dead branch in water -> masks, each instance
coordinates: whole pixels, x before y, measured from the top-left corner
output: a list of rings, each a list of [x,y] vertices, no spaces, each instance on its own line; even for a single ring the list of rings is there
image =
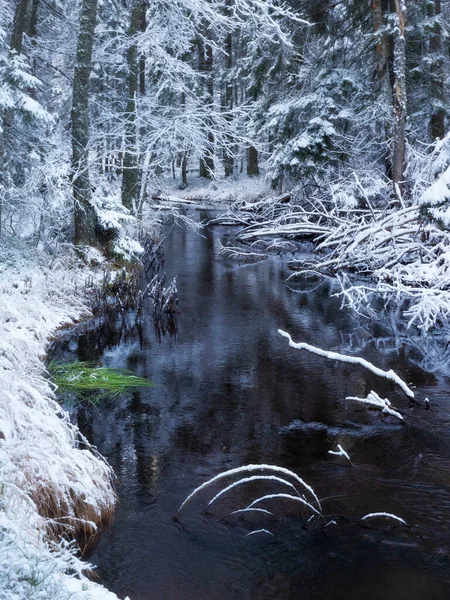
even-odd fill
[[[344,355],[334,352],[330,352],[305,343],[295,343],[289,334],[279,329],[278,333],[289,340],[289,346],[296,349],[305,350],[309,352],[335,361],[359,365],[378,376],[382,377],[396,383],[409,398],[414,399],[414,393],[407,385],[393,370],[385,371],[377,367],[365,359],[358,357]]]

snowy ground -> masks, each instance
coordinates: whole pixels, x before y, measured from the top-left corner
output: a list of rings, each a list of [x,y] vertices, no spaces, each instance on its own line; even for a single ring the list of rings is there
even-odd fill
[[[225,179],[208,181],[202,178],[191,178],[188,187],[184,189],[180,189],[179,182],[172,179],[167,179],[163,181],[164,194],[169,196],[193,201],[204,202],[210,202],[219,205],[229,205],[235,202],[243,203],[255,201],[274,194],[270,188],[270,184],[263,176],[251,178],[245,176]]]
[[[60,538],[62,530],[73,532],[81,525],[92,532],[112,512],[115,502],[112,480],[113,475],[108,465],[81,441],[79,435],[57,403],[42,362],[48,338],[64,323],[70,323],[87,313],[83,299],[84,281],[90,273],[88,268],[81,268],[73,254],[55,257],[41,254],[34,249],[1,245],[0,251],[0,600],[43,599],[112,600],[117,597],[98,584],[90,582],[81,572],[87,566],[76,557],[75,548]]]

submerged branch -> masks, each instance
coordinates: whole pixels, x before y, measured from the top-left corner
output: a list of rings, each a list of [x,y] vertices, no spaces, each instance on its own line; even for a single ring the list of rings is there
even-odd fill
[[[363,358],[339,354],[339,353],[327,351],[305,343],[295,343],[289,334],[279,329],[278,333],[289,340],[289,346],[296,349],[305,350],[311,353],[333,360],[341,362],[360,365],[374,374],[396,383],[409,398],[414,399],[414,393],[400,377],[392,370],[384,371]]]

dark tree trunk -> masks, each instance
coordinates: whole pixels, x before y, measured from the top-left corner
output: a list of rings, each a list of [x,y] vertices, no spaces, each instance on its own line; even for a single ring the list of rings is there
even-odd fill
[[[397,20],[396,27],[396,32],[394,38],[394,81],[393,92],[394,114],[393,143],[392,178],[394,189],[394,195],[397,197],[403,195],[403,191],[405,164],[405,157],[406,143],[405,136],[406,114],[406,65],[405,42],[405,5],[404,0],[395,0],[395,7]]]
[[[98,0],[83,0],[81,9],[80,20],[73,85],[72,124],[72,179],[74,202],[75,245],[96,245],[97,241],[96,230],[96,214],[92,204],[92,193],[89,176],[88,154],[89,134],[89,83],[91,71],[92,54],[97,16]]]
[[[188,183],[187,171],[188,157],[186,152],[184,152],[182,156],[181,163],[181,169],[182,183],[183,187],[187,187]]]
[[[19,0],[17,4],[14,17],[13,26],[10,42],[10,49],[20,54],[22,52],[23,42],[23,36],[25,33],[29,34],[30,27],[33,9],[33,0]]]
[[[259,167],[259,161],[258,152],[255,147],[251,146],[247,152],[247,175],[251,177],[253,176],[257,176],[260,174]]]
[[[37,18],[39,3],[40,0],[18,0],[15,11],[10,42],[10,53],[22,54],[23,50],[23,39],[25,34],[31,38],[35,38],[37,31]],[[8,161],[13,152],[11,145],[15,138],[14,125],[14,109],[7,106],[7,108],[0,110],[0,194],[5,182]],[[33,97],[35,92],[32,88],[27,91]]]
[[[139,61],[139,92],[141,96],[145,96],[146,90],[146,58],[144,54],[141,54]],[[147,0],[142,0],[142,3],[140,17],[140,31],[145,34],[147,27],[146,2]]]
[[[444,65],[442,51],[442,31],[440,23],[438,19],[441,13],[441,0],[434,0],[433,15],[435,18],[435,23],[430,38],[430,51],[431,65],[430,69],[431,83],[432,112],[430,120],[430,137],[433,142],[436,138],[443,139],[445,132],[445,112],[444,108],[445,102],[444,79]]]
[[[30,18],[29,32],[28,34],[35,44],[35,42],[37,35],[38,14],[40,2],[40,0],[33,0]]]
[[[394,83],[393,64],[393,39],[386,29],[387,27],[387,15],[391,13],[390,0],[373,0],[372,5],[372,10],[373,26],[375,37],[376,59],[375,81],[374,90],[377,97],[379,99],[389,107],[392,103],[392,91]],[[381,124],[381,128],[382,144],[384,148],[384,158],[386,175],[392,180],[392,160],[391,151],[389,147],[389,141],[392,136],[392,124],[384,118]]]
[[[211,44],[204,44],[202,40],[199,41],[198,52],[199,56],[198,65],[199,72],[207,74],[206,83],[207,100],[206,102],[208,106],[213,107],[214,95],[213,66],[213,50]],[[210,178],[214,170],[214,136],[210,130],[207,132],[208,142],[204,156],[201,157],[199,173],[200,177]],[[209,129],[213,125],[207,117],[206,122]]]
[[[233,37],[231,32],[226,36],[225,45],[225,49],[227,56],[225,66],[227,72],[226,75],[224,109],[230,112],[233,108],[233,101],[234,97],[233,90],[233,82],[231,76],[231,71],[233,67]],[[232,176],[234,171],[234,158],[232,150],[233,144],[233,140],[231,136],[227,136],[227,146],[224,150],[224,169],[226,177]],[[231,113],[226,118],[228,123],[231,123],[232,119]]]
[[[133,41],[128,50],[127,57],[129,77],[128,102],[126,112],[125,141],[125,150],[123,164],[122,193],[122,204],[131,211],[135,208],[139,190],[139,167],[137,141],[136,108],[136,99],[139,89],[139,83],[140,69],[137,44]],[[141,27],[142,11],[144,8],[143,0],[133,0],[131,11],[131,17],[129,31],[129,37],[132,39],[139,31]]]

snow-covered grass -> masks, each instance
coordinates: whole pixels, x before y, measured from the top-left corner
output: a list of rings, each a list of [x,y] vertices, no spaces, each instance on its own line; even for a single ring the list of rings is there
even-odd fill
[[[314,502],[321,508],[320,502],[312,487],[310,486],[294,472],[288,469],[274,465],[260,464],[251,464],[228,470],[221,473],[210,479],[198,487],[190,494],[187,497],[180,506],[177,512],[176,518],[183,509],[196,495],[210,486],[225,478],[248,473],[262,471],[281,474],[294,480],[299,486],[307,491],[312,497]],[[227,487],[214,497],[210,504],[215,501],[218,497],[232,488],[237,484]],[[253,481],[255,478],[250,477],[242,480],[242,483]],[[292,487],[292,484],[284,480],[284,484]],[[268,477],[272,480],[280,478]],[[315,512],[318,512],[312,507],[310,508]],[[253,505],[247,507],[249,510]],[[298,499],[297,496],[292,498]],[[299,495],[296,488],[297,495]],[[309,507],[311,505],[307,503]]]
[[[337,525],[336,521],[332,520],[327,522],[327,516],[323,513],[321,504],[314,490],[294,472],[285,468],[274,465],[263,464],[259,465],[250,464],[221,472],[199,486],[185,498],[173,519],[178,520],[181,511],[195,496],[224,479],[233,478],[238,475],[237,480],[223,488],[213,496],[207,505],[207,509],[223,496],[239,486],[261,481],[289,487],[294,491],[295,495],[288,493],[267,493],[254,499],[245,507],[231,512],[223,518],[238,515],[242,517],[248,513],[256,513],[260,516],[268,516],[277,521],[278,517],[273,508],[278,509],[286,502],[297,506],[303,512],[307,511],[308,518],[305,524],[310,523],[313,519],[324,528],[332,524]],[[391,513],[382,512],[372,512],[353,522],[362,523],[370,519],[377,518],[392,519],[406,526],[406,521]],[[329,451],[330,454],[345,458],[351,463],[350,455],[338,444],[338,451]],[[267,534],[273,536],[272,532],[265,528],[259,528],[248,533],[247,537],[260,533]],[[277,473],[284,476],[264,475],[253,475],[245,478],[245,474],[258,471]],[[308,500],[304,493],[305,489],[312,498]],[[261,504],[270,506],[272,511],[260,506]]]
[[[109,466],[83,438],[56,401],[54,391],[42,363],[48,339],[62,324],[71,323],[88,313],[84,298],[84,284],[90,270],[80,265],[76,256],[68,251],[58,258],[40,255],[36,250],[2,245],[0,251],[0,406],[0,599],[36,598],[60,600],[67,598],[116,598],[101,587],[88,581],[81,573],[83,565],[74,555],[73,549],[60,540],[63,534],[70,536],[80,531],[91,533],[110,518],[116,500],[113,485],[113,474]],[[69,573],[78,573],[78,582]]]

